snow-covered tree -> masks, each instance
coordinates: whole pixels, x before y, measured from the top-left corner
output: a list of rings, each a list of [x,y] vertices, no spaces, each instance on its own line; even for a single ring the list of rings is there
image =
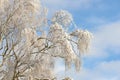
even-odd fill
[[[53,16],[52,19],[48,19],[47,16],[47,12],[48,10],[41,5],[40,0],[0,0],[0,80],[43,80],[41,79],[50,80],[54,80],[55,76],[54,71],[55,59],[60,58],[64,59],[65,63],[66,70],[70,69],[72,63],[73,64],[74,64],[76,68],[76,72],[80,70],[81,61],[80,59],[80,55],[87,52],[89,48],[91,37],[92,39],[92,34],[86,30],[79,30],[81,29],[75,30],[68,30],[71,25],[73,26],[72,23],[74,22],[72,16],[68,11],[62,10],[57,11]],[[65,80],[70,80],[66,78],[65,78]]]

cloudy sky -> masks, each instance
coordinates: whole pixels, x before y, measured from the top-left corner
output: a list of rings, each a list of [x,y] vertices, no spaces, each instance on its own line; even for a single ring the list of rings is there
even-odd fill
[[[70,70],[69,73],[64,74],[64,67],[62,63],[59,63],[56,68],[58,75],[62,75],[73,76],[71,77],[75,80],[120,80],[120,39],[120,0],[42,0],[42,3],[43,5],[48,7],[50,15],[54,13],[57,10],[64,9],[69,11],[73,16],[74,20],[76,23],[78,27],[78,28],[87,29],[93,33],[94,37],[93,41],[92,42],[91,50],[88,55],[82,57],[82,67],[80,73],[75,73],[73,69]]]

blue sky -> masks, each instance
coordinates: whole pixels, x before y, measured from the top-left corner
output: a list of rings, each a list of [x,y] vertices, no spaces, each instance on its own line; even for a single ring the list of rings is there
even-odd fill
[[[43,5],[48,7],[49,11],[49,15],[51,15],[57,10],[64,9],[69,11],[73,16],[74,20],[78,26],[78,28],[87,29],[93,33],[94,37],[94,39],[93,39],[90,52],[86,55],[82,57],[82,65],[80,73],[75,73],[73,69],[69,71],[70,72],[65,75],[72,76],[74,80],[120,80],[120,69],[119,71],[120,65],[120,0],[42,0],[42,3]],[[64,67],[61,62],[60,64],[57,64],[56,72],[60,74],[59,75],[64,73]]]

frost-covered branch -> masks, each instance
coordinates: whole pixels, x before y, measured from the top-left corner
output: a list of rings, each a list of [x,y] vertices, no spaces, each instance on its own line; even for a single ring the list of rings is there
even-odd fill
[[[86,30],[80,30],[72,31],[74,30],[67,31],[67,29],[65,29],[70,27],[73,21],[72,15],[67,11],[63,10],[58,11],[53,15],[52,19],[48,19],[47,16],[47,9],[42,6],[40,2],[40,0],[0,0],[0,52],[0,79],[3,80],[32,80],[39,79],[37,80],[48,79],[53,80],[56,76],[54,72],[55,60],[56,59],[61,58],[64,60],[65,64],[66,71],[72,67],[70,66],[74,63],[76,71],[79,71],[81,66],[81,60],[79,54],[85,53],[88,51],[90,43],[92,38],[92,34]],[[69,80],[69,78],[65,78],[64,80]],[[79,52],[75,51],[78,50]]]

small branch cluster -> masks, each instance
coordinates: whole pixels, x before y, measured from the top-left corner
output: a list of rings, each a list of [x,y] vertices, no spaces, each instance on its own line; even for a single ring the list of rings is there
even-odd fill
[[[57,11],[54,16],[53,15],[52,22],[55,23],[56,22],[65,27],[69,26],[72,22],[73,20],[72,16],[69,12],[62,10],[58,11]]]

